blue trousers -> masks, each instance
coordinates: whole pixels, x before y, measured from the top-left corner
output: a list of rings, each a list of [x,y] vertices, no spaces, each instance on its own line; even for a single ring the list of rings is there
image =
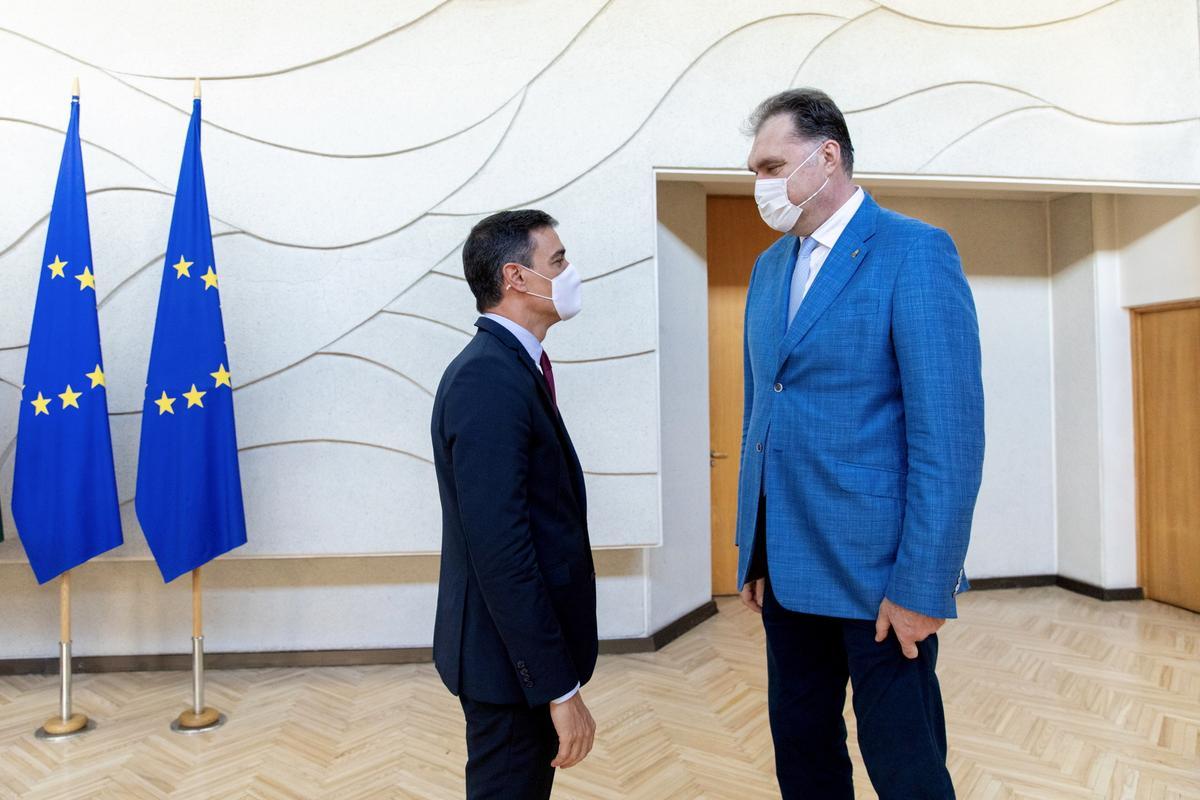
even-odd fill
[[[882,643],[875,643],[875,621],[832,618],[793,612],[778,604],[768,578],[762,614],[767,643],[770,721],[776,756],[776,769],[783,800],[853,800],[852,767],[847,748],[847,729],[843,718],[847,681],[851,682],[859,744],[868,773],[880,800],[954,800],[954,790],[945,764],[947,747],[943,706],[935,672],[938,644],[935,635],[918,645],[919,659],[906,660],[893,633]]]

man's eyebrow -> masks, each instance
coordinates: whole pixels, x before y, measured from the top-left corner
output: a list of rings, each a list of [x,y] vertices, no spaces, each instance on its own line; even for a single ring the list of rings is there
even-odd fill
[[[552,255],[552,258],[556,258],[560,257],[565,256],[565,248],[561,248]]]
[[[777,156],[767,156],[759,159],[755,162],[749,163],[747,166],[748,171],[753,173],[766,166],[775,163],[783,163],[784,159]]]

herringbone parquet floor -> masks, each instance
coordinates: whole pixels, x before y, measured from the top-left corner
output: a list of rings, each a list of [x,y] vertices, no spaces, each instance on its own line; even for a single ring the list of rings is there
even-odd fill
[[[100,728],[73,742],[41,743],[30,734],[56,706],[56,677],[0,678],[0,797],[36,800],[199,798],[461,798],[463,739],[461,712],[428,665],[387,667],[210,671],[209,701],[231,715],[227,727],[202,736],[184,737],[168,732],[167,724],[186,702],[190,684],[186,673],[131,673],[78,676],[75,705],[100,722]],[[941,670],[951,737],[950,766],[961,797],[980,800],[1101,798],[1171,800],[1200,799],[1200,616],[1154,603],[1099,603],[1056,589],[977,592],[963,597],[961,620],[944,628]],[[758,619],[726,599],[719,615],[656,654],[602,658],[595,680],[584,691],[599,724],[598,745],[584,765],[558,774],[555,797],[576,800],[682,800],[696,798],[743,800],[776,797],[765,705],[763,638]],[[859,798],[874,797],[855,753]]]

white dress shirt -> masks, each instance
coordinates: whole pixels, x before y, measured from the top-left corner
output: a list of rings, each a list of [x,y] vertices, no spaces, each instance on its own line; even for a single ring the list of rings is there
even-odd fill
[[[540,362],[543,351],[543,345],[533,333],[509,318],[493,313],[484,313],[484,317],[497,323],[513,334],[528,353],[536,365],[541,369]]]
[[[510,319],[494,313],[485,313],[483,316],[499,324],[511,333],[525,349],[541,371],[540,361],[544,351],[541,343],[534,334]],[[580,691],[581,686],[578,682],[576,687],[566,694],[552,701],[555,705],[562,703],[570,699]]]
[[[810,273],[804,289],[805,297],[811,287],[830,252],[851,220],[859,209],[864,199],[864,192],[861,187],[856,187],[854,194],[820,226],[810,235],[819,243],[810,256]]]

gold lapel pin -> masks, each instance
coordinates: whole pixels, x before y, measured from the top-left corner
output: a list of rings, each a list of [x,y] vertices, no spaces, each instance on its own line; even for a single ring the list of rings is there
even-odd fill
[[[851,254],[851,258],[855,258],[859,254],[860,250],[861,249],[855,249]]]

